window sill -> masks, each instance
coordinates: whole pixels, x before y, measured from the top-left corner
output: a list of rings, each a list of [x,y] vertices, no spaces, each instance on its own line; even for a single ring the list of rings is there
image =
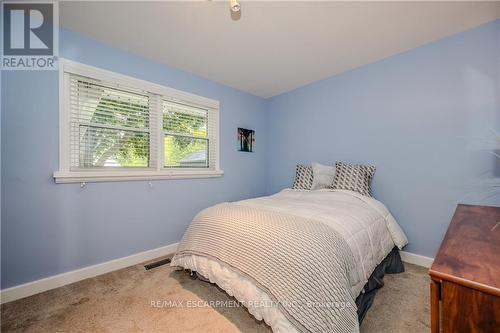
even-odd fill
[[[212,171],[214,170],[172,170],[150,171],[144,171],[125,170],[121,171],[60,171],[54,172],[53,176],[56,183],[71,183],[94,182],[105,182],[128,181],[145,181],[171,179],[206,178],[220,177],[224,174],[222,170]]]

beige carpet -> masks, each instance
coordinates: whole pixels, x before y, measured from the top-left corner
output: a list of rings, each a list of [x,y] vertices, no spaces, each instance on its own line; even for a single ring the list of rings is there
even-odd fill
[[[256,320],[242,307],[192,307],[196,305],[204,305],[206,301],[230,301],[226,304],[236,304],[233,299],[213,285],[197,280],[190,279],[187,273],[163,266],[147,271],[141,265],[137,265],[10,303],[1,306],[1,332],[204,332],[250,332],[255,333],[264,332],[271,333],[270,328],[263,323]],[[429,306],[427,270],[417,266],[406,264],[406,273],[384,276],[385,287],[380,290],[361,327],[363,333],[429,332]],[[155,306],[151,306],[152,302],[160,302]]]

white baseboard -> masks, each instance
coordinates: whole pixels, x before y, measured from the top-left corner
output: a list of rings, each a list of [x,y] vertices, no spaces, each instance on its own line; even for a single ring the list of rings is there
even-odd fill
[[[49,277],[24,284],[5,289],[0,291],[0,303],[5,303],[26,297],[66,285],[113,271],[134,265],[163,256],[174,253],[176,250],[178,243],[174,243],[169,245],[109,261],[91,266]]]
[[[400,251],[401,259],[405,262],[428,268],[430,268],[434,260],[434,258],[423,256],[404,251]]]
[[[129,256],[90,266],[42,279],[5,289],[0,291],[0,303],[5,303],[33,295],[52,289],[56,288],[113,271],[134,265],[163,256],[174,253],[177,247],[178,243],[174,243],[169,245],[135,254]],[[429,268],[432,264],[433,258],[423,256],[404,251],[400,251],[401,258],[405,262]]]

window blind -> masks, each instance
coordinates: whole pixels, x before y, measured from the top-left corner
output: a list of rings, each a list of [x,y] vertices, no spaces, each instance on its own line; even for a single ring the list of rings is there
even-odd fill
[[[217,168],[217,127],[218,121],[214,112],[210,112],[210,109],[203,108],[185,103],[163,100],[162,102],[163,118],[163,130],[164,162],[163,164],[165,168],[206,168],[214,170]]]
[[[71,74],[69,78],[70,142],[71,169],[108,168],[151,168],[156,166],[156,136],[154,135],[157,122],[155,115],[156,105],[156,98],[147,92],[121,86],[77,75]]]

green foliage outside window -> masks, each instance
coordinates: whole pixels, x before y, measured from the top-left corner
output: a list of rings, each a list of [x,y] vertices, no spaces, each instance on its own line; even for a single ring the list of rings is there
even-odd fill
[[[80,127],[81,139],[80,146],[85,148],[81,152],[80,158],[83,159],[84,167],[103,167],[108,160],[115,160],[121,167],[147,167],[149,158],[149,134],[145,132],[133,131],[134,128],[148,128],[148,105],[132,104],[128,102],[105,98],[101,98],[89,123],[94,124],[111,125],[125,127],[130,127],[131,131],[120,130],[82,125]]]
[[[149,167],[150,141],[149,133],[136,130],[149,128],[149,106],[145,97],[143,103],[123,99],[108,97],[101,97],[95,109],[90,115],[89,124],[80,124],[80,167],[102,167],[106,166],[129,167]],[[192,112],[179,111],[175,105],[167,104],[163,111],[164,147],[164,167],[207,167],[208,152],[207,123],[207,112],[203,110]],[[89,84],[81,81],[80,84]],[[86,108],[92,107],[87,104]],[[137,101],[143,97],[141,95]]]
[[[164,135],[164,165],[168,167],[206,167],[208,142],[206,138],[207,136],[207,121],[206,114],[188,114],[167,109],[163,117],[163,128],[170,134]],[[194,160],[190,159],[195,152],[198,159]],[[199,159],[200,154],[205,159]]]

